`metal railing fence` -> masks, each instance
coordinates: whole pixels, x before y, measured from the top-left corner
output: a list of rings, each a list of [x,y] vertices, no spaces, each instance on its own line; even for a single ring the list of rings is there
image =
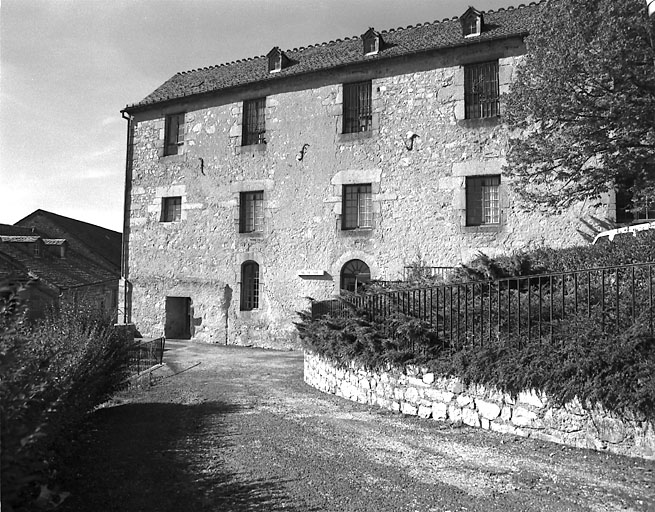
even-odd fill
[[[158,364],[162,364],[165,345],[165,337],[161,337],[141,340],[135,340],[135,343],[130,347],[129,354],[129,367],[131,372],[137,374]]]
[[[509,278],[488,282],[468,282],[385,292],[356,294],[340,299],[313,303],[312,316],[328,315],[335,317],[351,316],[353,307],[362,310],[390,336],[394,336],[400,318],[412,317],[429,326],[443,348],[456,349],[464,345],[483,346],[491,340],[502,339],[512,340],[519,344],[548,341],[552,342],[571,333],[571,322],[578,324],[584,316],[593,320],[607,333],[618,333],[634,324],[638,320],[645,322],[653,335],[654,321],[653,292],[655,275],[654,262],[548,274]]]
[[[436,266],[405,266],[403,269],[403,280],[409,282],[427,278],[435,278],[443,280],[447,279],[453,272],[456,267]]]

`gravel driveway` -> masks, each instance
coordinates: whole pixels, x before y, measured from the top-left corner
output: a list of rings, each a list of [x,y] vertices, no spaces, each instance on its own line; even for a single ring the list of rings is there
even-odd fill
[[[161,373],[162,379],[148,391],[119,397],[109,406],[97,411],[65,471],[63,490],[73,492],[60,509],[67,511],[262,511],[285,510],[310,511],[574,511],[655,510],[655,462],[587,451],[465,427],[454,427],[438,422],[397,415],[318,392],[304,383],[302,353],[168,342],[167,365]]]

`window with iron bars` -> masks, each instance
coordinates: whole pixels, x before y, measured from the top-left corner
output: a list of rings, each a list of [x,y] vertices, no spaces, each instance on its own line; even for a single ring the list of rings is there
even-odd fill
[[[244,101],[243,106],[242,135],[242,146],[260,144],[265,143],[265,114],[266,98],[260,98],[258,99]]]
[[[254,261],[248,261],[243,263],[241,269],[241,288],[240,311],[250,311],[259,308],[260,287],[259,276],[259,265]]]
[[[499,116],[499,86],[498,61],[494,61],[465,66],[464,70],[465,78],[465,117],[468,119],[487,118]]]
[[[181,196],[176,196],[172,197],[162,197],[162,205],[161,222],[170,222],[179,221],[181,218]]]
[[[355,133],[371,131],[372,125],[372,81],[365,81],[363,82],[343,84],[343,133]]]
[[[184,142],[185,118],[185,113],[168,115],[165,120],[165,141],[164,154],[165,156],[178,154],[180,145],[181,147]]]
[[[356,185],[344,185],[343,189],[342,218],[342,230],[365,229],[371,229],[373,225],[372,196],[371,184],[360,184]]]
[[[262,232],[264,223],[263,191],[256,191],[254,192],[244,192],[240,194],[240,214],[239,231],[242,233]]]
[[[500,198],[500,176],[475,176],[466,178],[466,226],[472,226],[489,225],[500,224],[501,217]]]

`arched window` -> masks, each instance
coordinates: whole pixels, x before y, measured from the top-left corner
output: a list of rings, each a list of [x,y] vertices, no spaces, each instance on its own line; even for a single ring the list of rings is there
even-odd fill
[[[240,311],[248,311],[260,308],[259,307],[259,265],[254,261],[245,261],[241,267],[241,292]]]
[[[343,267],[341,271],[340,287],[342,290],[353,291],[351,292],[357,291],[362,284],[370,281],[370,269],[366,263],[358,259],[348,261]]]

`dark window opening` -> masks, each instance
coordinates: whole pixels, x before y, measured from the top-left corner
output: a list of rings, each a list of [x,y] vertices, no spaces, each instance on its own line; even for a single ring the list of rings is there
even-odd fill
[[[250,311],[259,308],[259,298],[260,294],[259,283],[259,265],[253,261],[248,261],[243,263],[241,269],[241,292],[240,311]]]
[[[172,222],[181,220],[181,196],[175,196],[173,197],[162,197],[162,207],[161,222]]]
[[[342,230],[365,229],[371,229],[373,225],[372,192],[370,184],[360,184],[356,185],[343,185],[342,210]]]
[[[239,232],[244,233],[263,232],[264,220],[263,195],[263,191],[258,191],[254,192],[244,192],[240,194],[240,205]]]
[[[370,269],[366,263],[360,260],[356,259],[348,261],[343,267],[342,266],[340,284],[340,289],[352,292],[358,291],[364,284],[369,282],[371,278]]]
[[[355,133],[372,131],[372,81],[366,81],[364,82],[345,84],[343,86],[343,133]]]
[[[465,118],[470,119],[485,118],[494,117],[499,115],[499,88],[498,61],[492,61],[473,65],[465,66]]]
[[[501,217],[500,200],[500,176],[476,176],[466,178],[466,226],[474,226],[500,224]]]
[[[185,114],[178,114],[166,116],[165,127],[165,148],[164,155],[174,155],[178,154],[179,148],[184,142]]]
[[[369,37],[364,40],[364,52],[367,56],[369,54],[376,54],[379,50],[379,39],[376,37]]]
[[[242,145],[244,146],[265,143],[265,114],[266,98],[244,101],[243,106],[242,137]]]

